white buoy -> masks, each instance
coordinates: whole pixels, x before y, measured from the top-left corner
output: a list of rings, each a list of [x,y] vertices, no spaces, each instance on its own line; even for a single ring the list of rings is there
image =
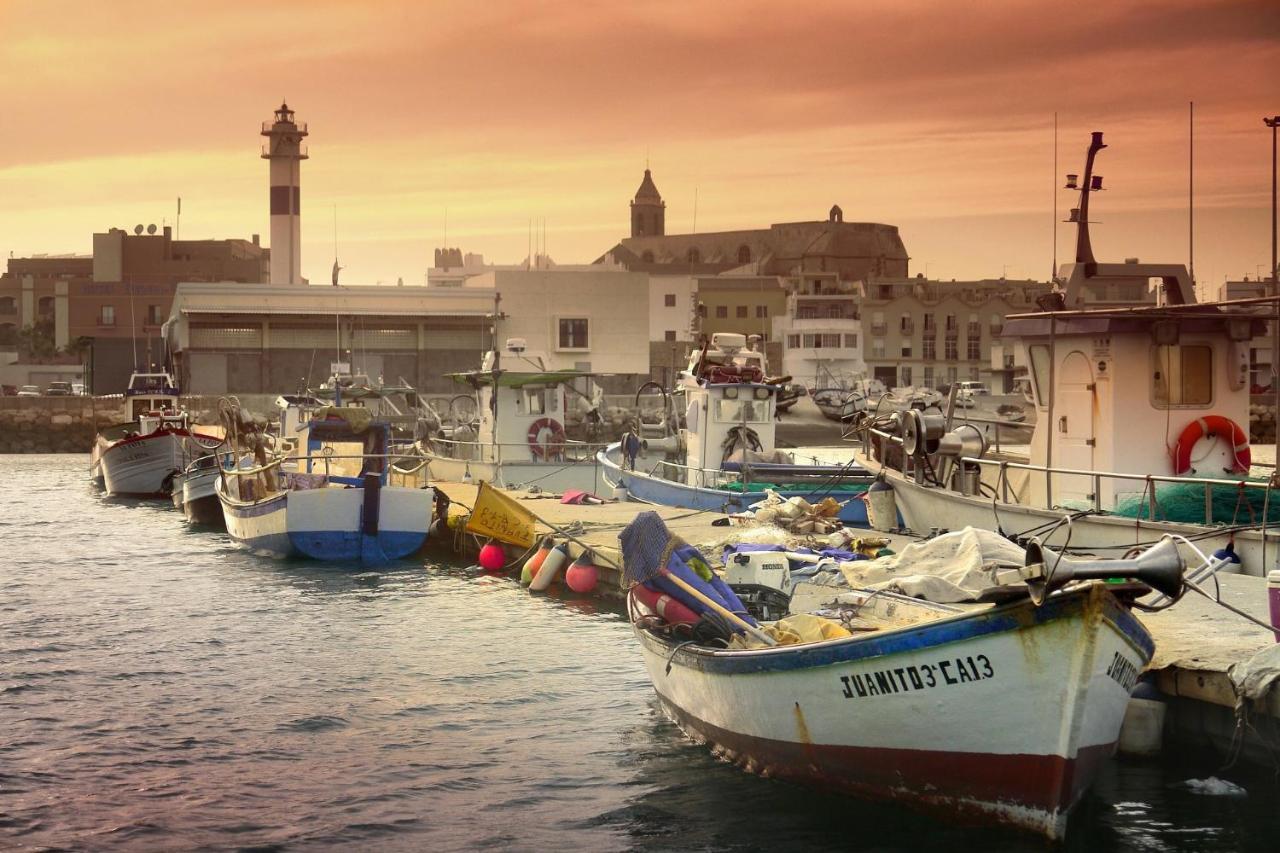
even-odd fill
[[[1118,751],[1124,754],[1138,756],[1154,756],[1161,752],[1163,740],[1163,730],[1167,707],[1164,701],[1135,697],[1130,698],[1124,717],[1118,743]]]

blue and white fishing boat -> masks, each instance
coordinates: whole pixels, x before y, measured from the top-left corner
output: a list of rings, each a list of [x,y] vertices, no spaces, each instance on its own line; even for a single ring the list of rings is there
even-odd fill
[[[717,333],[693,357],[676,390],[685,403],[685,428],[664,437],[644,438],[631,433],[596,455],[606,483],[630,499],[645,503],[727,513],[741,512],[768,497],[767,489],[784,498],[800,497],[814,504],[828,497],[844,502],[838,517],[848,525],[867,525],[866,507],[859,496],[871,483],[873,476],[857,464],[827,464],[775,449],[777,392],[783,381],[766,382],[763,352],[748,348],[742,334]]]
[[[1051,554],[1027,567],[1027,590],[1007,603],[964,610],[879,590],[846,591],[824,609],[770,625],[744,624],[744,631],[774,628],[775,645],[743,643],[739,631],[728,644],[708,638],[708,609],[665,579],[673,575],[699,582],[654,514],[643,512],[621,536],[631,589],[630,616],[647,670],[664,711],[688,734],[749,771],[876,799],[893,800],[961,822],[1004,824],[1061,839],[1070,813],[1115,749],[1131,690],[1155,651],[1150,635],[1108,584],[1094,579],[1109,574],[1137,578],[1173,595],[1179,594],[1184,566],[1169,539],[1138,559],[1074,565]],[[727,611],[738,603],[731,595],[719,599]],[[702,595],[715,596],[713,585],[704,584]]]
[[[250,549],[278,557],[300,556],[325,561],[356,561],[365,565],[379,565],[414,554],[424,545],[433,515],[434,491],[421,480],[426,468],[420,461],[407,467],[397,465],[390,447],[391,429],[387,422],[373,419],[367,409],[336,406],[318,409],[298,432],[294,453],[268,459],[264,451],[248,454],[236,464],[224,467],[216,489],[229,535]]]

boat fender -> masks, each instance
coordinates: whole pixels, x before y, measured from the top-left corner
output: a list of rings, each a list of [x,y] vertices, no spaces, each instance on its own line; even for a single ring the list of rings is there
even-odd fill
[[[545,591],[556,579],[560,571],[569,560],[568,546],[562,542],[550,551],[530,583],[530,591]]]
[[[672,624],[696,624],[700,617],[692,610],[683,603],[672,597],[649,587],[644,584],[640,584],[632,588],[632,593],[639,602],[652,612]]]
[[[1192,451],[1197,442],[1204,437],[1224,437],[1231,443],[1232,455],[1232,466],[1225,473],[1247,474],[1251,466],[1251,455],[1248,433],[1236,422],[1222,415],[1207,415],[1193,421],[1187,425],[1179,436],[1173,450],[1173,467],[1175,476],[1187,473],[1196,474],[1195,470],[1192,466]]]
[[[543,562],[554,547],[555,543],[553,537],[545,537],[540,546],[528,559],[523,565],[520,580],[523,585],[528,586],[536,575]]]
[[[566,438],[563,425],[553,418],[545,417],[537,420],[531,424],[527,434],[527,439],[532,455],[537,459],[561,456]],[[544,429],[548,432],[544,439]]]
[[[594,562],[594,554],[589,550],[585,550],[565,572],[565,582],[569,589],[576,593],[585,594],[592,592],[598,584],[599,571]]]

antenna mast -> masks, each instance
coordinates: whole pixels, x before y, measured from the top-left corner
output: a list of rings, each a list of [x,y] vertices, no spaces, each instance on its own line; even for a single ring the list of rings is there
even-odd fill
[[[1053,257],[1051,273],[1051,282],[1056,283],[1058,274],[1057,255],[1057,201],[1058,179],[1058,114],[1055,110],[1054,117],[1054,134],[1053,155],[1054,159],[1053,174],[1053,215],[1052,219],[1053,233],[1052,237],[1053,249]]]
[[[1189,272],[1193,293],[1196,286],[1196,281],[1194,269],[1194,102],[1190,100],[1189,105]]]

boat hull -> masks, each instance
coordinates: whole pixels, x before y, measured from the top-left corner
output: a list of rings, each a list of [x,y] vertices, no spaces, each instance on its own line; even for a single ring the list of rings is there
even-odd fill
[[[893,488],[898,512],[908,528],[919,532],[936,528],[955,530],[968,526],[999,530],[1013,538],[1033,532],[1048,546],[1060,548],[1068,544],[1081,551],[1119,556],[1126,550],[1140,544],[1149,544],[1168,534],[1194,537],[1199,548],[1207,554],[1231,545],[1241,562],[1223,570],[1265,577],[1280,552],[1280,532],[1273,528],[1265,534],[1257,529],[1242,530],[1185,523],[1140,520],[1121,516],[1083,515],[1073,518],[1071,526],[1059,525],[1069,509],[1048,510],[1019,504],[963,495],[951,490],[916,483],[896,470],[885,466],[881,474]],[[1198,564],[1199,558],[1187,550],[1184,556]]]
[[[639,628],[645,663],[663,707],[683,730],[749,770],[881,799],[896,800],[964,822],[1006,824],[1060,839],[1070,811],[1114,750],[1131,688],[1153,652],[1149,634],[1098,583],[1079,591],[1053,597],[1039,610],[1025,602],[888,632],[825,643],[742,652],[680,647]]]
[[[597,454],[604,482],[611,489],[621,486],[626,488],[629,500],[656,505],[676,507],[728,514],[746,511],[752,505],[767,498],[766,491],[737,492],[688,485],[659,477],[637,470],[624,471],[620,465],[617,445]],[[798,496],[815,503],[827,497],[845,502],[837,517],[848,526],[868,527],[866,506],[860,495],[827,491],[783,488],[776,492],[783,498]]]
[[[182,471],[185,463],[184,446],[191,436],[187,430],[162,430],[150,434],[123,439],[109,443],[100,437],[95,460],[102,476],[107,493],[114,496],[151,497],[170,497],[174,475]]]
[[[181,502],[182,510],[189,523],[205,526],[221,528],[225,526],[224,514],[216,492],[216,483],[221,475],[217,468],[189,472],[182,477]]]
[[[364,524],[364,489],[323,488],[280,492],[257,501],[237,501],[228,496],[220,482],[216,489],[227,531],[232,538],[250,550],[275,557],[297,556],[326,561],[353,561],[368,565],[375,565],[407,557],[425,545],[432,518],[434,490],[382,487],[378,497],[378,523],[374,531]]]

